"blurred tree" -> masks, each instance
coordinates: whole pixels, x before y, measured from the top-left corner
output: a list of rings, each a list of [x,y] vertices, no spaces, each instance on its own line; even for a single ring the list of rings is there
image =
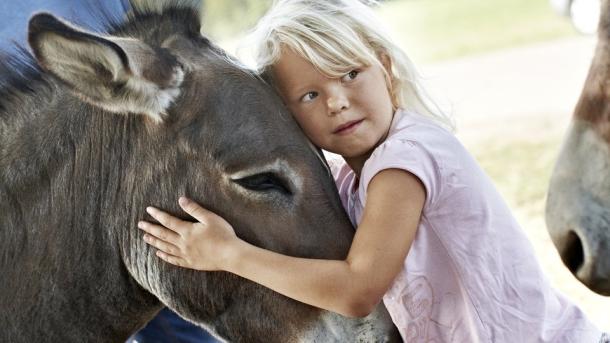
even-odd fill
[[[205,0],[203,15],[203,30],[206,34],[217,40],[238,36],[245,31],[250,29],[255,25],[257,21],[266,11],[272,5],[272,0]]]

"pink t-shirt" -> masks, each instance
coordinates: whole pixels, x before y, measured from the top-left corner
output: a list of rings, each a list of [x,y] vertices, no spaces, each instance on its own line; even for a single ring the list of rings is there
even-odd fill
[[[359,184],[353,171],[344,163],[330,162],[342,201],[354,225],[359,225],[366,201],[367,187],[371,179],[381,170],[395,168],[406,170],[419,178],[425,187],[427,194],[420,223],[402,270],[384,296],[383,301],[405,342],[519,342],[551,342],[598,343],[601,333],[586,317],[582,311],[551,286],[537,262],[533,248],[492,183],[473,158],[452,134],[422,116],[399,110],[395,115],[387,140],[376,148],[363,167]]]

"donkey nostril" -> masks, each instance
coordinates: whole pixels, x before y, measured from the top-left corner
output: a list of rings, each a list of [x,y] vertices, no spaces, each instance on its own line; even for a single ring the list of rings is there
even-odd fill
[[[572,273],[576,274],[583,264],[584,262],[584,252],[582,243],[578,235],[574,231],[570,231],[566,239],[566,242],[562,256],[563,261]]]

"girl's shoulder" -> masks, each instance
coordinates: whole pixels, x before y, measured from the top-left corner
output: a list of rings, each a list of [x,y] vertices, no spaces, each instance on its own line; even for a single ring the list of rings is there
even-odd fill
[[[425,187],[427,192],[426,204],[432,206],[440,195],[447,178],[465,165],[471,163],[468,153],[454,135],[431,119],[417,113],[400,110],[395,113],[387,138],[374,150],[362,169],[361,178],[361,196],[366,198],[366,187],[372,178],[382,170],[391,168],[405,170],[418,177]]]
[[[439,160],[433,151],[438,149],[438,143],[432,141],[439,140],[439,136],[452,135],[429,119],[414,113],[399,110],[395,114],[387,137],[372,153],[363,166],[360,179],[360,198],[365,199],[368,185],[374,176],[385,169],[399,169],[404,170],[416,176],[423,184],[428,195],[426,200],[426,204],[432,204],[440,187],[442,181]]]
[[[453,133],[444,128],[431,119],[422,115],[416,113],[403,110],[398,110],[395,114],[386,139],[373,151],[367,163],[370,166],[388,160],[383,164],[392,164],[391,160],[403,160],[412,157],[417,157],[420,163],[427,162],[440,166],[442,162],[448,155],[452,155],[455,150],[462,150],[463,148]]]
[[[400,140],[421,141],[423,145],[432,143],[439,144],[444,143],[450,145],[458,141],[453,133],[449,131],[432,119],[423,115],[411,111],[399,110],[395,113],[386,141]]]
[[[411,111],[399,110],[396,113],[385,141],[374,150],[371,156],[378,159],[389,158],[402,154],[421,154],[423,158],[428,159],[439,168],[461,165],[465,163],[471,164],[473,162],[471,155],[454,134],[439,124],[433,119]]]

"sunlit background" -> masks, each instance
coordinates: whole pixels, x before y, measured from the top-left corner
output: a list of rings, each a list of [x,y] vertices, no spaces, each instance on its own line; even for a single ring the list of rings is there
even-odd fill
[[[601,329],[610,332],[610,298],[594,294],[576,280],[563,265],[547,234],[544,221],[545,196],[552,168],[586,75],[596,42],[596,36],[578,33],[569,16],[569,8],[554,10],[553,6],[567,6],[570,0],[386,0],[376,10],[393,32],[396,40],[413,59],[435,97],[450,108],[457,122],[457,135],[491,176],[534,245],[540,262],[554,285],[580,306]],[[271,0],[206,0],[204,31],[226,49],[233,52],[244,32],[253,26],[270,4]],[[573,9],[574,18],[580,21],[581,31],[595,25],[591,15]]]

